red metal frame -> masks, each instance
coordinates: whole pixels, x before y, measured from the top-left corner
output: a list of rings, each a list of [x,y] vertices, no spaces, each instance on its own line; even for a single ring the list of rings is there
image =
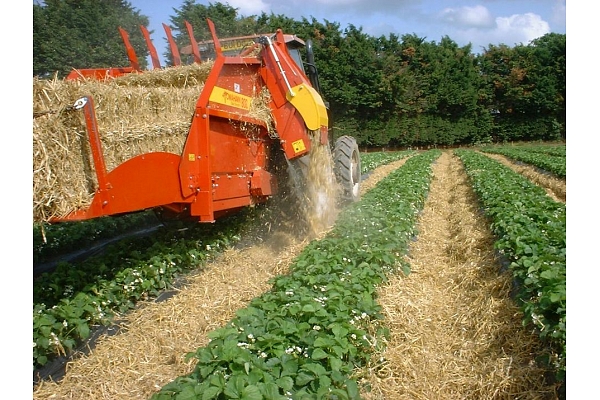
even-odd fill
[[[119,31],[127,51],[128,58],[130,62],[131,67],[136,71],[141,71],[137,57],[134,49],[129,40],[129,36],[127,32],[123,28],[119,27]]]
[[[75,80],[83,78],[90,78],[100,80],[122,76],[134,72],[143,72],[140,67],[138,59],[135,51],[129,40],[129,35],[125,29],[119,27],[118,29],[124,44],[128,57],[130,63],[130,67],[95,68],[87,69],[75,69],[67,75],[66,80]],[[145,26],[139,26],[144,37],[151,56],[152,64],[154,69],[160,69],[161,67],[158,55],[155,47]],[[167,24],[163,24],[173,58],[174,66],[181,66],[181,60],[178,48],[173,38],[170,27]],[[186,25],[189,25],[188,31],[193,44],[197,44],[193,37],[192,26],[186,21]],[[199,62],[199,53],[197,53],[197,62]]]
[[[187,21],[185,21],[186,28],[189,36],[193,54],[194,56],[194,61],[197,63],[201,63],[201,59],[199,51],[198,45],[194,37],[192,25]]]
[[[181,59],[179,51],[177,46],[174,40],[171,29],[169,26],[163,23],[163,27],[165,31],[170,48],[173,58],[173,62],[174,66],[180,66],[181,64]]]
[[[148,48],[150,53],[153,66],[154,69],[160,69],[161,67],[159,58],[155,47],[150,37],[150,36],[149,32],[145,26],[141,25],[140,28],[145,39]]]
[[[90,207],[53,220],[54,222],[79,220],[138,211],[151,208],[162,207],[186,213],[202,222],[212,222],[220,216],[247,206],[265,201],[277,191],[277,183],[271,163],[273,153],[280,145],[288,159],[300,157],[310,152],[310,141],[305,123],[300,114],[286,98],[290,87],[309,83],[308,79],[289,55],[283,33],[279,30],[273,38],[272,46],[263,46],[261,57],[229,56],[224,55],[212,21],[207,20],[215,49],[216,59],[196,104],[190,129],[181,155],[163,152],[147,153],[131,158],[107,173],[92,101],[88,96],[83,107],[98,181],[98,186]],[[251,116],[250,107],[253,96],[261,91],[265,85],[273,96],[270,104],[278,137],[269,133],[265,122]],[[292,143],[303,141],[303,148],[297,148]],[[191,29],[190,38],[195,43]]]

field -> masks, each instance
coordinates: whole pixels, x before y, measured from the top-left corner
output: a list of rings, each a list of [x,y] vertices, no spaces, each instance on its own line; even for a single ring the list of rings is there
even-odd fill
[[[566,368],[566,175],[564,145],[528,145],[516,146],[362,154],[363,173],[370,172],[362,184],[361,201],[342,209],[334,227],[317,237],[306,237],[306,231],[294,224],[293,214],[278,204],[250,210],[246,214],[220,224],[161,232],[157,236],[132,239],[75,268],[68,266],[41,277],[34,289],[34,366],[38,373],[54,363],[52,354],[67,354],[102,323],[118,322],[119,334],[99,336],[93,348],[70,360],[62,379],[46,380],[34,385],[33,398],[131,398],[228,398],[263,399],[306,398],[427,399],[469,398],[480,399],[551,399],[564,397],[564,375]],[[37,247],[39,259],[52,255],[53,234],[69,247],[67,235],[48,228],[46,244]],[[523,153],[541,154],[546,156],[524,158]],[[142,215],[134,223],[146,223]]]

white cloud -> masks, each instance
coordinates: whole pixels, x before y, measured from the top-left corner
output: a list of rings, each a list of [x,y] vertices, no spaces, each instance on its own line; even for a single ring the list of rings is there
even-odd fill
[[[504,44],[511,47],[518,44],[527,45],[533,40],[551,32],[549,24],[538,15],[533,13],[516,14],[506,17],[493,17],[485,7],[478,6],[471,8],[465,7],[458,9],[445,9],[440,15],[453,29],[447,29],[446,34],[458,43],[471,43],[473,52],[478,52],[492,44]]]
[[[516,14],[509,17],[500,17],[496,18],[497,27],[494,35],[508,45],[512,45],[520,43],[527,44],[533,40],[542,36],[550,32],[550,28],[548,23],[542,19],[539,15],[531,13],[527,13],[525,14]]]
[[[440,18],[444,21],[462,28],[466,29],[475,27],[480,28],[490,28],[494,26],[494,21],[492,15],[485,6],[478,5],[474,7],[448,8],[444,9],[440,14]]]

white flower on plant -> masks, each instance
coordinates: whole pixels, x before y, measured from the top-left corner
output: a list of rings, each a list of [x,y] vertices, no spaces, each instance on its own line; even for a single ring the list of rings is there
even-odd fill
[[[65,320],[63,320],[63,323],[62,323],[64,327],[67,327],[68,326],[68,322]]]
[[[317,331],[321,330],[321,327],[318,325],[314,325],[313,328],[313,330]]]
[[[51,332],[50,335],[50,343],[56,346],[60,345],[60,341],[57,335],[53,332]]]

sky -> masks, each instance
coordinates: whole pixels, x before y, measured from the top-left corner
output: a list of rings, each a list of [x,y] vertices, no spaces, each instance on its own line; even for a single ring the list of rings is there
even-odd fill
[[[238,9],[238,15],[249,16],[264,13],[286,16],[298,20],[304,17],[311,21],[313,17],[319,22],[338,22],[342,30],[351,25],[362,29],[364,33],[376,37],[393,33],[399,36],[406,34],[415,34],[429,42],[438,42],[446,35],[460,46],[471,44],[473,53],[480,53],[491,44],[505,44],[512,47],[517,44],[525,44],[548,33],[566,34],[566,0],[223,0],[222,3]],[[152,38],[162,61],[162,54],[167,48],[163,23],[169,24],[170,16],[174,15],[173,9],[182,7],[183,0],[129,0],[133,7],[149,18],[149,30],[153,31]],[[196,0],[196,4],[209,5],[218,1]]]

